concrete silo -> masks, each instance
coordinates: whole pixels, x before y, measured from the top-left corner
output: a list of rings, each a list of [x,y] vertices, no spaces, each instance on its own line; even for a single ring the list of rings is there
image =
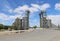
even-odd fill
[[[25,16],[24,18],[23,16],[23,28],[25,29],[29,29],[29,15],[30,11],[27,10]]]

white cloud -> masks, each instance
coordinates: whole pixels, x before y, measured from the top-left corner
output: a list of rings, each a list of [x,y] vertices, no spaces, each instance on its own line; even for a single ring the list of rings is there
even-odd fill
[[[29,9],[30,13],[32,13],[38,11],[38,9],[36,8],[30,7]]]
[[[55,5],[55,9],[58,10],[60,10],[60,3],[56,3]]]
[[[52,20],[52,23],[56,25],[60,24],[60,15],[48,15],[48,18]]]
[[[19,14],[24,12],[25,11],[29,9],[29,6],[28,5],[24,5],[22,6],[18,6],[18,7],[14,9],[14,12]]]
[[[7,5],[5,5],[5,7],[4,11],[8,11],[10,13],[14,12],[13,13],[21,14],[25,13],[26,10],[29,10],[31,14],[32,13],[38,11],[38,9],[41,10],[45,10],[51,6],[47,3],[42,5],[35,4],[31,4],[31,7],[27,6],[29,5],[18,6],[17,8],[13,9],[9,6]]]
[[[36,11],[38,11],[38,9],[33,7],[29,7],[28,5],[22,5],[24,6],[19,6],[16,8],[15,8],[14,12],[20,14],[21,13],[25,13],[26,10],[28,10],[32,13]]]
[[[32,7],[39,9],[41,7],[37,4],[31,4]]]
[[[35,4],[31,4],[31,7],[27,6],[29,5],[18,6],[18,7],[14,9],[14,12],[19,14],[23,13],[27,10],[31,11],[29,12],[31,13],[35,12],[39,10],[45,10],[51,6],[47,3],[42,5]]]
[[[0,19],[1,19],[4,20],[2,19],[7,20],[8,16],[3,13],[0,13]]]
[[[50,7],[50,5],[46,3],[47,4],[43,4],[41,7],[41,10],[45,10]]]
[[[0,13],[0,19],[3,20],[7,20],[16,19],[17,17],[22,18],[22,16],[20,15],[9,16],[3,13]]]
[[[45,10],[51,6],[47,3],[42,5],[34,4],[30,4],[33,5],[31,6],[40,10]]]

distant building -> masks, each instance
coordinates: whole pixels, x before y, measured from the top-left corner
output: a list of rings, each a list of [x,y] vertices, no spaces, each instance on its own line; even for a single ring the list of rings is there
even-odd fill
[[[22,30],[23,29],[22,26],[22,19],[16,18],[16,19],[12,26],[15,27],[16,30]]]
[[[47,28],[47,21],[46,17],[43,17],[43,23],[42,27],[45,28]]]
[[[27,10],[25,15],[22,19],[18,18],[17,17],[14,23],[13,22],[13,27],[14,27],[18,30],[22,30],[29,29],[29,13],[31,13]]]
[[[28,29],[27,21],[27,17],[23,17],[23,21],[22,25],[23,23],[23,28],[26,29]]]
[[[52,27],[51,19],[47,19],[47,24],[48,28],[51,27]]]
[[[41,11],[40,15],[39,13],[40,17],[40,27],[44,28],[48,28],[52,26],[51,24],[51,20],[49,19],[47,19],[46,12],[45,11]]]
[[[40,16],[40,27],[44,28],[44,26],[45,28],[47,24],[46,23],[47,21],[45,15],[45,11],[41,11]]]
[[[26,13],[27,12],[25,16],[24,18],[23,16],[23,24],[22,22],[23,25],[24,30],[25,29],[29,29],[29,13],[30,13],[27,9]]]

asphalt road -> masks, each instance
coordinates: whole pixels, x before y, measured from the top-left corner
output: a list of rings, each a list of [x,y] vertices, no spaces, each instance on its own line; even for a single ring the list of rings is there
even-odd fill
[[[60,31],[56,30],[43,29],[38,29],[36,30],[35,30],[31,32],[25,32],[20,34],[8,35],[1,35],[0,37],[0,41],[51,41],[56,38],[60,37]]]

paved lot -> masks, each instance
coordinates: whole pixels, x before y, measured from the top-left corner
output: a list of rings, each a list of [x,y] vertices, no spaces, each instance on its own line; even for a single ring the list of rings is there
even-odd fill
[[[56,30],[43,29],[38,29],[36,30],[35,30],[31,32],[26,32],[19,34],[7,35],[1,35],[0,37],[0,41],[55,41],[58,37],[60,40],[60,31]]]

